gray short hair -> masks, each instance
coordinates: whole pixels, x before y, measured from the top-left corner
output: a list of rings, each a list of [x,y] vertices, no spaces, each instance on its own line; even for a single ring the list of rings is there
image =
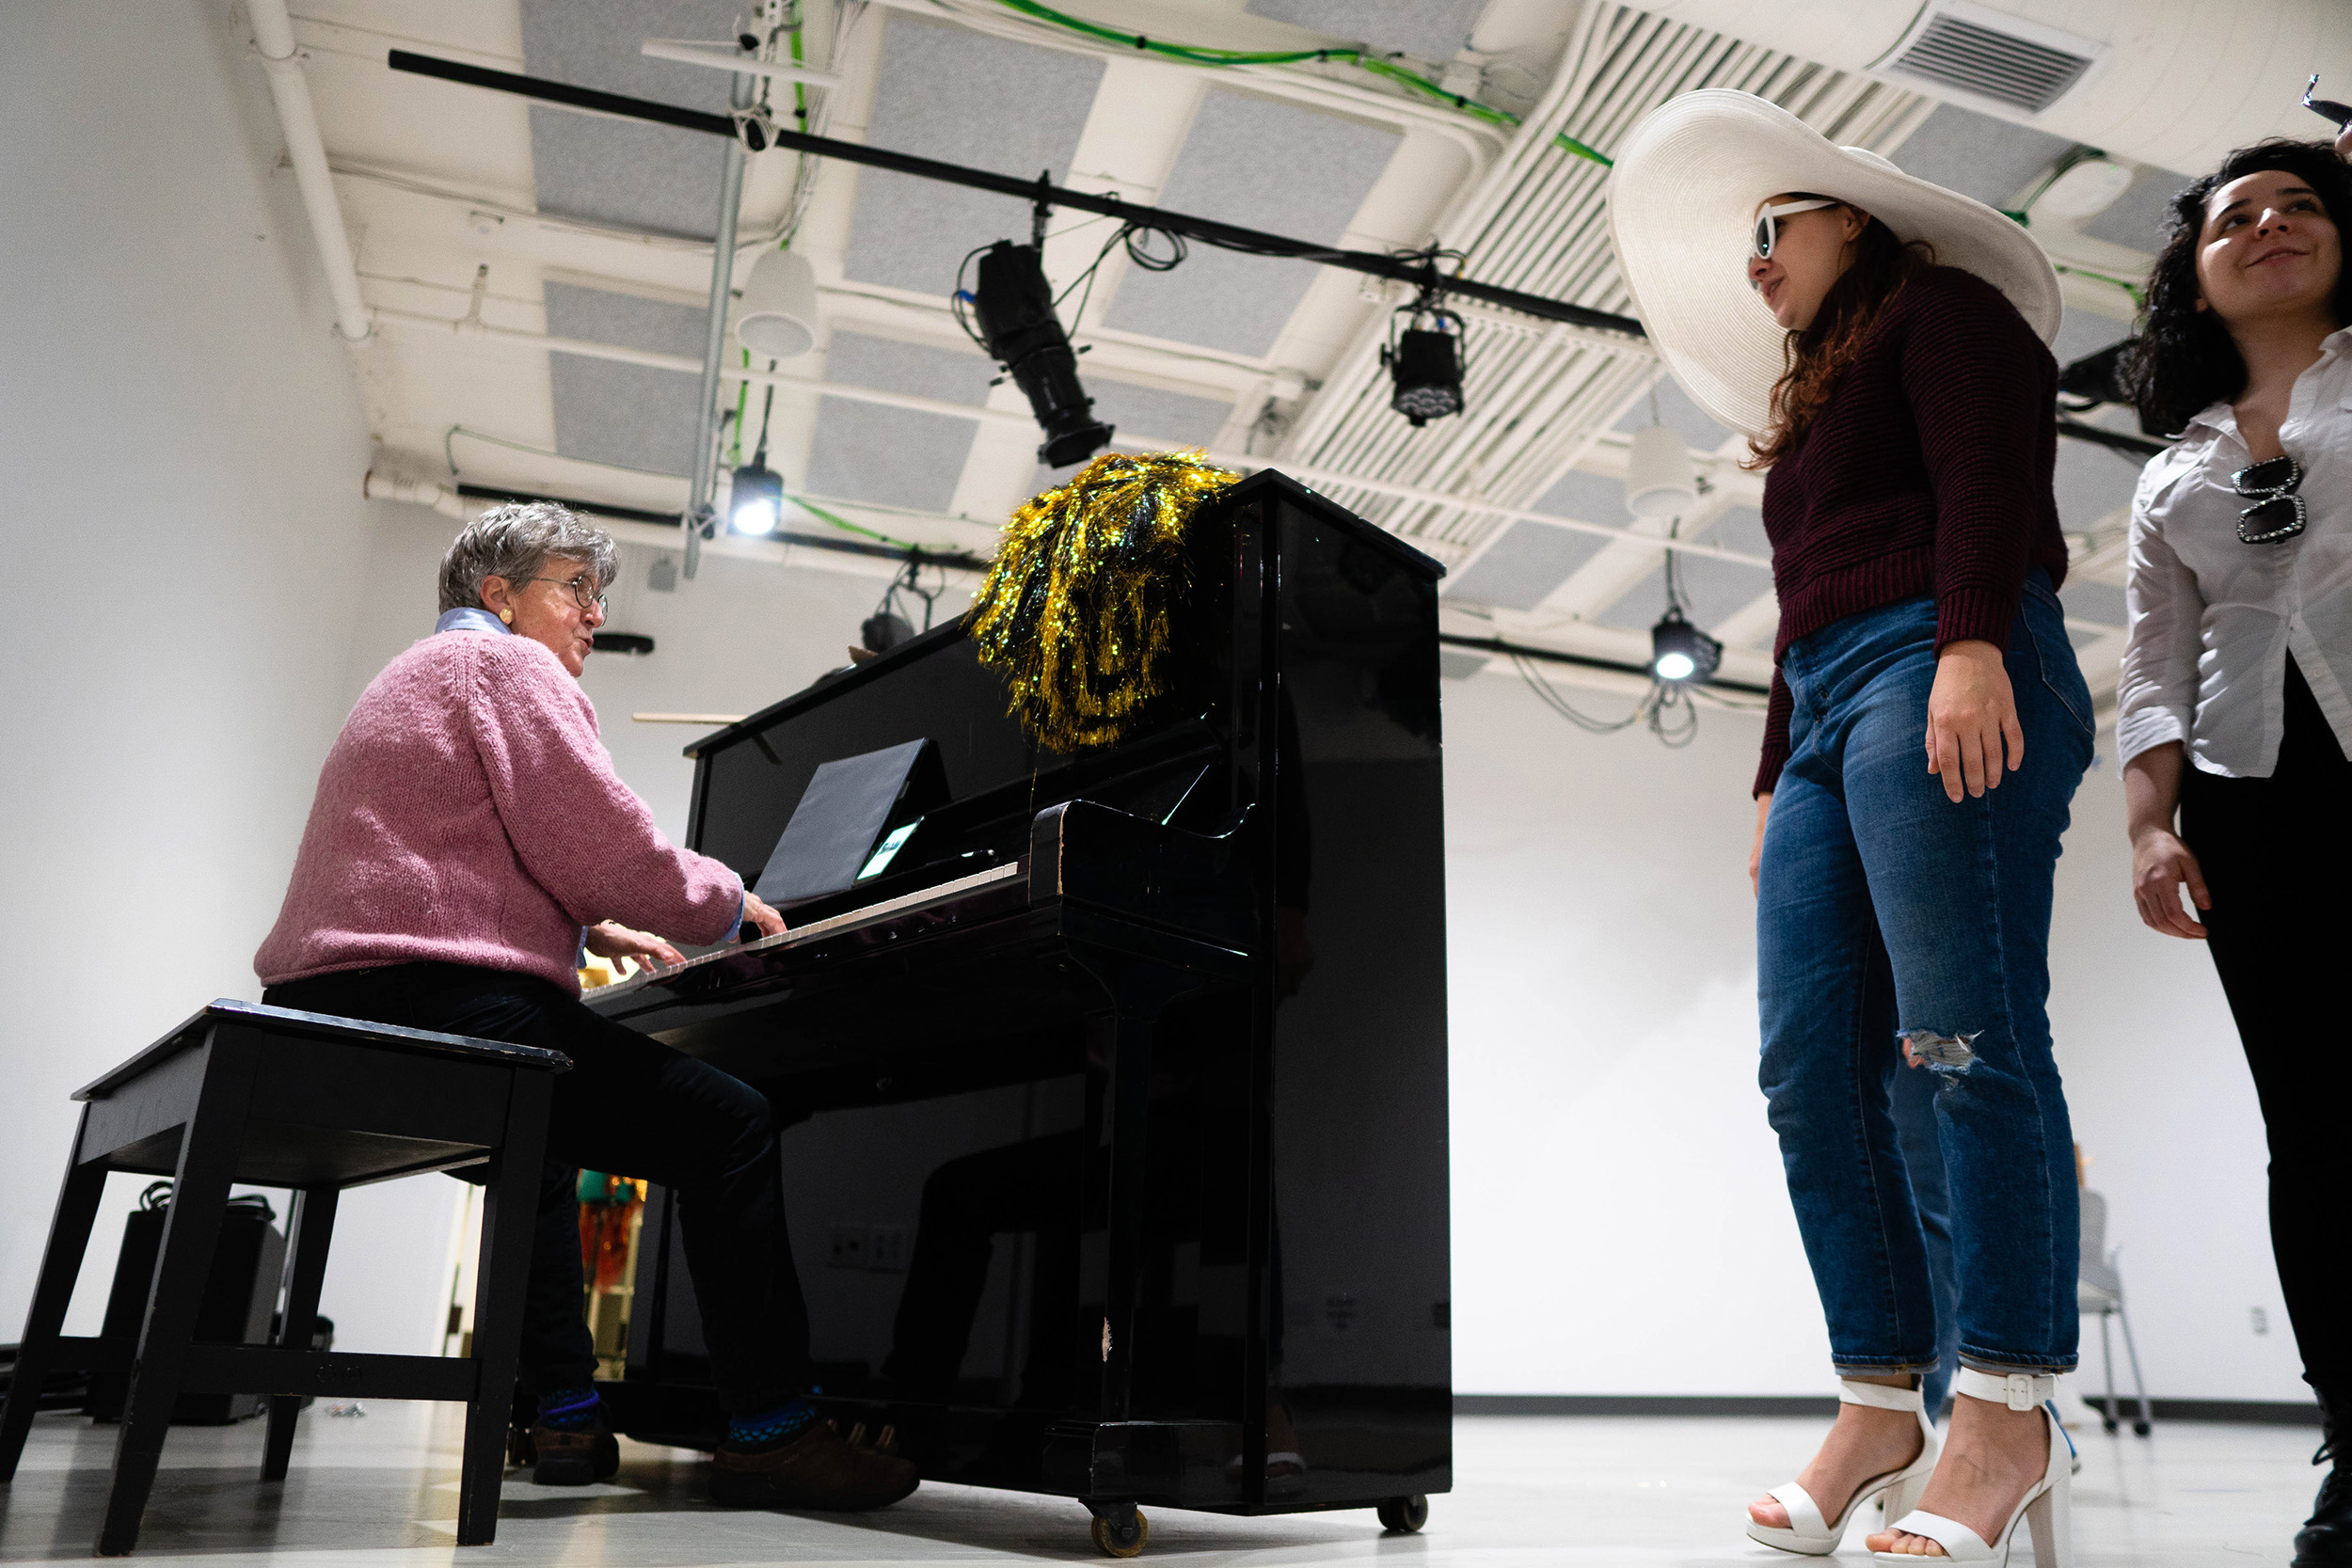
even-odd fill
[[[536,575],[549,557],[584,562],[595,571],[599,588],[610,585],[617,571],[617,549],[611,536],[557,502],[538,500],[498,505],[469,522],[452,543],[441,564],[438,582],[439,610],[482,607],[481,587],[485,579],[495,575],[516,584]]]

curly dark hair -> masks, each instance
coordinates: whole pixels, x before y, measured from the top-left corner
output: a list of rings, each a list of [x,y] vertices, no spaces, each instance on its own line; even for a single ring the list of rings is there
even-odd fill
[[[2327,142],[2273,138],[2231,151],[2215,171],[2174,195],[2169,208],[2167,242],[2151,273],[2138,332],[2121,367],[2122,384],[2131,393],[2146,434],[2169,437],[2183,431],[2192,417],[2216,402],[2234,400],[2246,388],[2247,368],[2225,325],[2208,310],[2199,310],[2198,254],[2207,198],[2223,185],[2259,171],[2280,170],[2298,176],[2314,192],[2342,236],[2352,235],[2352,170]],[[2352,268],[2340,267],[2333,301],[2333,314],[2339,326],[2352,322]]]
[[[1794,450],[1829,400],[1840,376],[1856,357],[1868,332],[1887,304],[1911,281],[1936,264],[1933,247],[1923,241],[1902,242],[1878,218],[1870,216],[1854,243],[1854,259],[1826,293],[1809,326],[1787,333],[1784,372],[1772,389],[1768,427],[1749,442],[1750,456],[1742,466],[1754,469],[1765,467]],[[1792,193],[1800,199],[1811,198],[1804,193]]]

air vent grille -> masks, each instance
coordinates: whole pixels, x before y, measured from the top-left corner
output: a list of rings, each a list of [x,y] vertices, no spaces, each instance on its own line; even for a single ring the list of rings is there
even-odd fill
[[[2040,113],[2062,96],[2092,63],[2090,56],[2024,39],[1947,12],[1933,16],[1887,69],[1971,93],[2028,113]]]

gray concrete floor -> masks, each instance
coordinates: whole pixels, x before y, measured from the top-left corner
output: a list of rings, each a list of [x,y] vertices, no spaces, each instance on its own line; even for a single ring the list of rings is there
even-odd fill
[[[757,1563],[891,1565],[1095,1561],[1082,1508],[1069,1501],[930,1483],[893,1510],[856,1518],[713,1511],[702,1498],[699,1455],[628,1443],[616,1482],[577,1490],[507,1481],[496,1544],[459,1552],[453,1544],[459,1429],[454,1407],[372,1402],[364,1418],[330,1418],[320,1405],[304,1416],[292,1476],[279,1487],[256,1482],[262,1426],[174,1430],[146,1521],[138,1560],[201,1559],[208,1568],[421,1568],[435,1564],[627,1564],[633,1568]],[[1146,1560],[1279,1568],[1381,1562],[1398,1568],[1549,1563],[1697,1567],[1793,1560],[1744,1540],[1742,1504],[1794,1472],[1820,1433],[1815,1421],[1756,1418],[1481,1418],[1456,1423],[1457,1490],[1431,1500],[1431,1522],[1418,1537],[1384,1537],[1369,1511],[1248,1520],[1154,1509]],[[2083,1568],[2149,1568],[2242,1561],[2283,1564],[2317,1479],[2307,1462],[2317,1434],[2296,1428],[2175,1424],[2144,1440],[2077,1433],[2087,1462],[2075,1483],[2076,1557]],[[55,1414],[39,1418],[15,1483],[0,1493],[0,1563],[87,1561],[103,1503],[115,1431]],[[1867,1561],[1857,1527],[1840,1558]]]

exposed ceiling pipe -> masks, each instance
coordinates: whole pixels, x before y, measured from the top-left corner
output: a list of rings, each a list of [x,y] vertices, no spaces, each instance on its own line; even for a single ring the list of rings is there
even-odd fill
[[[1768,559],[1687,540],[1672,540],[1527,509],[1488,503],[1473,498],[1284,460],[1279,465],[1282,473],[1329,491],[1350,487],[1400,499],[1468,511],[1501,521],[1526,519],[1686,555],[1707,557],[1756,567],[1770,567]],[[384,325],[427,328],[436,334],[473,337],[687,373],[698,373],[701,364],[692,358],[489,325],[476,321],[453,321],[386,307],[377,312]],[[734,366],[723,366],[723,377],[982,422],[1034,423],[1027,415]],[[1268,456],[1211,451],[1205,455],[1212,462],[1249,470],[1275,466]],[[1150,450],[1183,445],[1137,436],[1126,443]],[[1736,483],[1743,478],[1726,463],[1718,466],[1717,483]]]
[[[423,480],[405,480],[386,475],[371,467],[363,476],[362,499],[394,500],[425,507],[443,515],[463,521],[470,516],[477,508],[469,507],[453,487]]]
[[[262,61],[290,159],[326,275],[340,336],[348,343],[363,342],[372,335],[368,309],[361,296],[354,255],[328,169],[326,151],[284,0],[247,0],[255,44]]]

